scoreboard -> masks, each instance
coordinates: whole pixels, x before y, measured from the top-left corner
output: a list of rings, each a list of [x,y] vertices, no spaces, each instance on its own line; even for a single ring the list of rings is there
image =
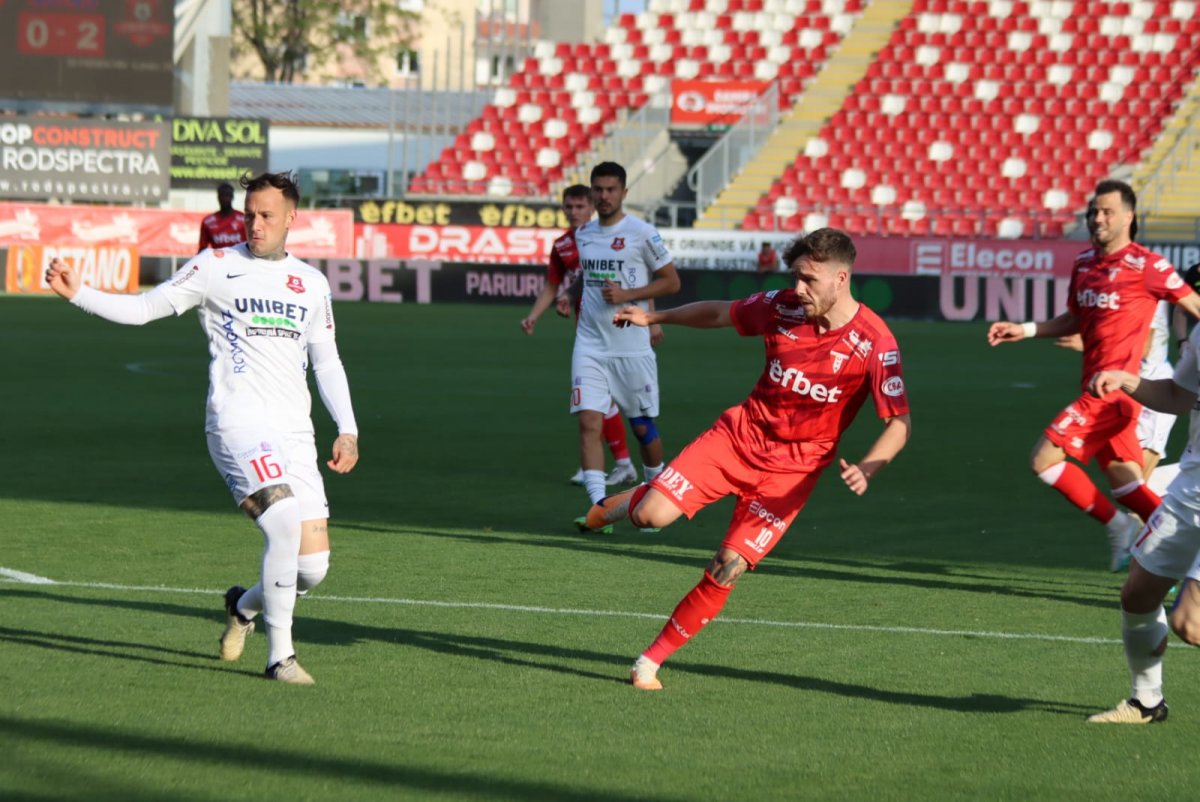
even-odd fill
[[[133,111],[170,114],[173,104],[174,0],[0,0],[0,107],[25,111],[68,111],[102,113]]]

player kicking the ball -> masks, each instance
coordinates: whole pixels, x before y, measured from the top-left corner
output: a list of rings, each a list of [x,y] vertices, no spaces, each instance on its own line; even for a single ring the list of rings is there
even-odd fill
[[[630,673],[632,685],[645,691],[662,689],[656,674],[664,661],[718,615],[739,576],[755,567],[777,544],[810,495],[821,472],[835,459],[838,442],[869,395],[885,425],[882,433],[858,463],[840,460],[841,478],[854,494],[864,494],[872,477],[898,454],[909,438],[911,424],[897,343],[883,319],[850,296],[850,274],[856,254],[852,240],[840,230],[822,229],[793,241],[783,256],[795,281],[795,289],[759,293],[737,302],[707,301],[654,313],[630,306],[619,311],[614,320],[642,326],[659,323],[705,328],[733,326],[742,336],[762,336],[766,350],[766,368],[747,400],[725,411],[713,426],[684,449],[652,482],[607,498],[589,510],[587,526],[596,529],[627,517],[638,527],[665,527],[682,515],[692,518],[701,508],[729,494],[738,500],[725,538],[699,583],[683,598],[656,639],[635,662]]]
[[[248,590],[232,587],[225,595],[227,625],[220,641],[220,657],[227,660],[239,659],[256,614],[262,611],[268,639],[267,678],[293,684],[313,684],[313,678],[297,663],[292,642],[292,619],[295,600],[321,582],[329,568],[328,507],[318,467],[306,370],[310,360],[321,396],[339,429],[328,467],[339,474],[349,472],[358,462],[357,430],[346,375],[337,350],[329,287],[322,273],[285,252],[286,237],[300,199],[291,175],[278,172],[243,181],[248,242],[228,248],[205,250],[185,264],[169,281],[140,296],[111,295],[82,285],[79,273],[55,259],[46,274],[52,289],[75,306],[113,322],[140,325],[197,307],[212,357],[205,429],[211,458],[240,507],[259,526],[265,540],[260,581]]]

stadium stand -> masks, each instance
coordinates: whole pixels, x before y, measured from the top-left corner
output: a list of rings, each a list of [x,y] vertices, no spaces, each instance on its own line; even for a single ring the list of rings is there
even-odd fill
[[[731,78],[779,82],[782,104],[792,104],[846,33],[850,31],[865,0],[650,0],[646,14],[624,14],[606,32],[604,43],[541,43],[480,115],[408,188],[413,193],[513,196],[542,195],[625,114],[644,105],[651,94],[667,91],[673,78]]]
[[[1094,184],[1118,166],[1138,164],[1191,84],[1197,67],[1200,25],[1195,2],[1142,2],[979,0],[918,0],[841,107],[741,221],[744,229],[797,228],[827,223],[857,233],[916,235],[1059,236],[1083,206]]]

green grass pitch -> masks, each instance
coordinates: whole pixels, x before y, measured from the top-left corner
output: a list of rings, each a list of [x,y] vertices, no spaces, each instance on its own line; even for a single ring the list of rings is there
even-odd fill
[[[651,537],[626,527],[609,537],[581,537],[569,523],[587,507],[583,491],[565,483],[577,464],[573,422],[566,413],[571,326],[545,317],[532,339],[520,334],[520,307],[340,305],[339,337],[362,431],[362,463],[352,475],[327,477],[335,552],[329,579],[297,608],[296,641],[314,688],[283,687],[261,680],[266,638],[256,633],[239,664],[215,659],[225,587],[254,582],[262,540],[235,508],[207,458],[202,428],[207,356],[194,315],[133,330],[92,319],[59,301],[0,297],[0,333],[6,354],[0,400],[4,468],[0,496],[0,707],[0,798],[18,800],[438,799],[519,800],[931,799],[1060,800],[1189,799],[1198,778],[1193,747],[1200,736],[1200,661],[1175,641],[1165,666],[1171,721],[1158,727],[1094,728],[1083,719],[1128,694],[1128,678],[1119,642],[1118,575],[1108,574],[1105,534],[1029,474],[1026,457],[1039,431],[1076,391],[1080,359],[1043,341],[988,349],[982,325],[896,322],[915,419],[910,447],[858,499],[829,472],[792,530],[757,572],[742,579],[721,617],[664,666],[662,694],[639,693],[624,684],[629,665],[698,576],[721,538],[732,505],[726,501]],[[672,454],[747,394],[762,367],[761,344],[727,331],[670,330],[659,350],[665,445]],[[862,453],[879,426],[869,403],[842,445],[850,459]],[[334,432],[317,400],[318,441],[327,450]],[[50,578],[55,585],[14,581],[12,571]]]

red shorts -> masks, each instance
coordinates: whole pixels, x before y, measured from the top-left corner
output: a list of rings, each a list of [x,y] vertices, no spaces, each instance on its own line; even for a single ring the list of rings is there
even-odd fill
[[[1082,394],[1073,402],[1044,430],[1045,437],[1075,459],[1085,463],[1093,459],[1103,468],[1113,461],[1129,461],[1141,465],[1143,461],[1143,450],[1137,434],[1137,426],[1141,405],[1122,392],[1115,392],[1105,399],[1099,399],[1087,393]]]
[[[824,466],[813,469],[802,468],[791,472],[768,471],[749,464],[741,455],[731,431],[719,422],[684,449],[651,483],[651,487],[668,498],[690,519],[705,506],[732,493],[738,498],[728,530],[722,545],[743,557],[752,568],[770,552],[807,501]]]

